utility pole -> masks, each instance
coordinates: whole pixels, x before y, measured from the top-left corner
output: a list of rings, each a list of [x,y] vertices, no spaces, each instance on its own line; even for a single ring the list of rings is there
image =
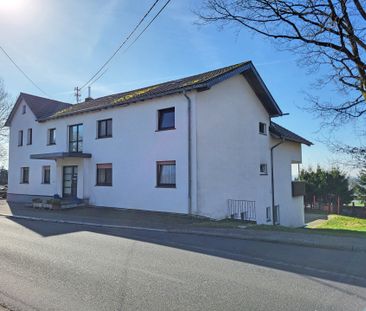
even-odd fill
[[[81,91],[79,87],[75,87],[74,90],[75,91],[74,95],[76,98],[76,102],[79,103],[80,101],[81,94],[80,91]]]

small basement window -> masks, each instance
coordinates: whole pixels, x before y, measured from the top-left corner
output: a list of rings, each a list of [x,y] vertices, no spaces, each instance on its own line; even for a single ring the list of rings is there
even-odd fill
[[[172,107],[170,108],[158,110],[158,131],[175,129],[175,107]]]
[[[266,207],[266,220],[267,222],[271,221],[271,208],[270,207]]]
[[[259,122],[259,133],[265,135],[267,135],[267,124],[262,122]]]
[[[176,161],[160,161],[158,162],[157,163],[157,187],[168,188],[175,188],[176,186]]]
[[[267,164],[263,163],[261,163],[260,166],[260,174],[263,175],[267,175],[268,173],[267,168]]]

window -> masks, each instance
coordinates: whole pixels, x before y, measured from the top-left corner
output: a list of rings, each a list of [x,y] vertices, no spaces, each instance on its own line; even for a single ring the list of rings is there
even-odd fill
[[[260,174],[263,175],[267,175],[267,164],[262,163],[261,165],[260,163]]]
[[[18,133],[18,146],[23,146],[23,132],[21,129]]]
[[[30,129],[32,128],[28,129],[27,134],[27,145],[32,145],[32,129]]]
[[[102,120],[98,121],[98,138],[103,138],[112,137],[112,119],[105,119],[107,120]]]
[[[22,108],[22,114],[25,114],[26,112],[26,105],[23,105]]]
[[[48,130],[48,145],[55,145],[56,143],[56,129],[54,128]]]
[[[82,133],[83,126],[82,124],[79,124],[75,125],[69,126],[69,152],[82,152],[83,142],[83,131]]]
[[[21,179],[20,183],[24,184],[28,184],[29,182],[29,167],[22,167],[21,170]]]
[[[270,207],[266,207],[266,220],[267,222],[271,221],[271,208]]]
[[[259,122],[259,132],[260,134],[267,135],[267,127],[266,123]]]
[[[159,131],[164,130],[175,129],[175,108],[173,107],[171,108],[170,108],[158,110],[158,129]]]
[[[42,169],[42,183],[45,184],[50,184],[50,166],[43,166]]]
[[[159,161],[161,162],[157,162],[157,187],[161,187],[174,188],[176,187],[176,162],[174,161]]]
[[[110,163],[106,163],[108,164],[97,164],[97,180],[96,185],[99,186],[112,186],[112,164]]]

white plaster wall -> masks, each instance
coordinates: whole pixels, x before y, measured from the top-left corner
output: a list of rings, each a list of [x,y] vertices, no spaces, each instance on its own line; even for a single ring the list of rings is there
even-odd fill
[[[259,122],[265,122],[269,128],[269,115],[243,76],[239,75],[217,85],[208,91],[197,93],[197,167],[198,185],[197,198],[198,206],[196,212],[201,215],[217,218],[223,218],[227,216],[227,199],[235,199],[256,201],[257,223],[266,223],[265,208],[271,205],[270,175],[260,175],[259,167],[261,162],[267,163],[269,174],[270,166],[270,156],[269,151],[270,139],[269,135],[259,135]]]
[[[89,199],[91,204],[95,205],[183,213],[188,213],[188,168],[187,101],[183,95],[173,95],[123,107],[38,123],[29,108],[24,116],[21,112],[21,106],[13,118],[10,130],[9,193],[35,195],[47,195],[62,194],[62,166],[67,165],[78,165],[78,197]],[[268,136],[259,134],[258,125],[261,121],[269,125],[269,116],[245,79],[240,75],[223,82],[204,92],[192,92],[188,94],[192,101],[192,209],[194,214],[218,218],[227,217],[227,199],[251,200],[256,201],[257,223],[267,223],[265,211],[271,204],[270,161],[270,147],[279,141]],[[286,143],[275,149],[275,163],[276,203],[281,205],[281,225],[303,226],[302,197],[293,198],[291,192],[291,163],[301,162],[301,148],[299,144]],[[65,159],[54,161],[30,160],[30,154],[61,152],[68,152],[68,125],[83,123],[84,137],[84,152],[93,154],[91,159]],[[177,171],[177,189],[156,188],[156,161],[176,159]],[[175,106],[176,130],[156,132],[157,124],[157,110]],[[96,163],[113,163],[113,187],[96,186]],[[113,138],[97,139],[97,120],[113,118]],[[41,185],[42,165],[51,165],[51,185]],[[30,166],[30,184],[20,184],[20,170],[22,166]],[[47,146],[47,132],[48,128],[56,128],[56,145]],[[33,143],[30,147],[26,145],[27,128],[33,128]],[[259,168],[260,163],[267,163],[269,175],[260,175]],[[18,148],[18,132],[21,128],[24,132],[24,145]]]
[[[39,123],[35,122],[35,118],[28,108],[26,115],[21,115],[21,108],[16,113],[11,125],[10,137],[9,186],[9,192],[17,194],[44,195],[53,195],[57,193],[62,194],[62,165],[78,165],[79,179],[84,171],[84,180],[78,180],[78,197],[90,199],[90,203],[101,206],[105,206],[186,213],[188,208],[187,181],[188,170],[187,159],[187,101],[183,95],[169,96],[131,105],[126,107],[105,110],[95,113],[91,113]],[[83,146],[83,152],[92,154],[92,158],[85,160],[76,159],[58,160],[58,170],[55,161],[30,160],[30,154],[58,152],[66,152],[68,148],[68,126],[83,122],[84,137]],[[173,189],[165,188],[156,188],[156,161],[171,160],[176,160],[177,187]],[[157,110],[175,106],[176,130],[157,132]],[[96,186],[96,163],[113,163],[113,187]],[[96,139],[97,121],[106,118],[113,118],[113,138]],[[19,129],[23,129],[26,137],[26,130],[33,127],[33,146],[17,147],[17,137]],[[51,165],[51,185],[41,185],[41,165]],[[30,183],[26,185],[20,184],[20,166],[30,166]],[[48,128],[56,128],[56,145],[47,146],[47,132]]]
[[[56,192],[56,167],[54,161],[40,160],[30,160],[30,154],[45,152],[47,141],[47,131],[44,126],[35,121],[35,116],[27,105],[26,114],[22,114],[22,106],[27,104],[23,101],[22,101],[11,122],[9,141],[9,169],[8,192],[16,194],[53,196]],[[42,166],[46,165],[51,166],[51,184],[42,184]],[[20,184],[21,167],[29,167],[30,169],[29,184]],[[27,145],[27,132],[28,128],[32,128],[33,132],[33,140],[32,145]],[[23,146],[18,146],[18,131],[23,129]]]
[[[284,143],[275,148],[273,153],[274,161],[275,198],[275,204],[279,204],[280,208],[280,224],[286,226],[300,227],[304,225],[304,205],[303,196],[292,197],[292,184],[291,163],[301,163],[301,144],[289,142],[284,142]],[[278,140],[272,139],[272,145],[278,143]]]

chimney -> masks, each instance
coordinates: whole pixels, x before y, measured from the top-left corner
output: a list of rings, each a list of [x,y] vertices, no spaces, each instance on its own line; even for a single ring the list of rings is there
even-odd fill
[[[94,99],[91,97],[91,88],[92,87],[88,86],[88,97],[85,98],[85,102],[92,100]]]

